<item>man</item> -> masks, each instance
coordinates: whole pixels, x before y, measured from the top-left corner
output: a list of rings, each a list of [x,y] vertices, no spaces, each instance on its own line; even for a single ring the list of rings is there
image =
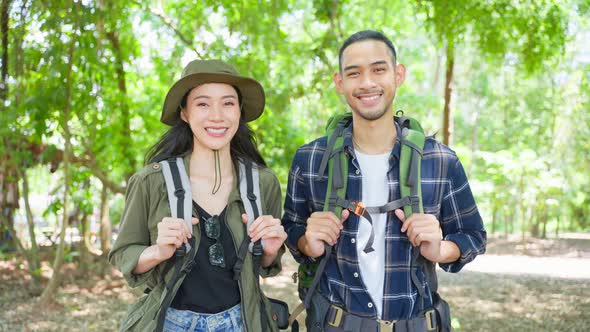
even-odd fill
[[[319,296],[314,296],[312,302],[327,300],[330,307],[339,308],[336,314],[347,318],[334,317],[334,310],[324,310],[327,317],[316,319],[328,332],[355,329],[340,322],[355,322],[357,327],[376,326],[376,330],[386,330],[382,326],[395,324],[395,330],[416,330],[415,326],[427,326],[425,314],[435,301],[429,292],[420,306],[419,294],[427,293],[415,285],[411,277],[412,248],[416,248],[425,259],[437,263],[447,272],[457,272],[477,255],[485,252],[486,234],[462,165],[453,151],[430,137],[426,138],[422,157],[421,180],[424,213],[415,213],[406,219],[403,210],[398,209],[389,213],[371,213],[372,225],[365,218],[344,210],[340,219],[332,212],[324,212],[323,208],[328,182],[325,175],[318,180],[318,169],[327,144],[327,137],[322,137],[299,148],[294,158],[289,176],[283,224],[288,234],[287,244],[298,263],[311,263],[325,254],[324,243],[335,246],[320,278]],[[337,91],[344,95],[352,111],[352,125],[344,129],[344,150],[348,155],[348,182],[346,195],[349,200],[360,202],[365,206],[379,206],[400,198],[399,168],[400,152],[400,127],[393,119],[393,102],[397,88],[405,81],[405,67],[397,62],[395,49],[391,41],[380,32],[367,30],[354,33],[343,43],[339,53],[339,71],[333,75]],[[374,232],[373,252],[365,249],[370,233]],[[425,283],[425,272],[421,269],[417,273],[419,280]],[[433,285],[424,285],[430,290]]]

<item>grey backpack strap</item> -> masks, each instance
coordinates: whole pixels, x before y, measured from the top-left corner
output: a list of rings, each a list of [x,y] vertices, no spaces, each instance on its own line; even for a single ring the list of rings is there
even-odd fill
[[[254,162],[247,166],[241,161],[239,163],[239,172],[240,194],[244,207],[246,213],[248,217],[247,229],[249,229],[256,218],[261,215],[262,211],[261,202],[261,197],[259,181],[259,168]],[[250,243],[249,249],[251,253],[253,248],[253,243]],[[264,247],[264,240],[262,244]]]
[[[190,186],[190,182],[182,158],[178,157],[161,161],[160,164],[167,188],[168,198],[172,218],[183,218],[192,234],[192,192]],[[178,280],[191,271],[195,264],[194,258],[197,250],[191,250],[192,247],[190,243],[196,243],[193,237],[186,243],[176,249],[174,257],[175,262],[173,275],[166,285],[164,296],[161,303],[160,308],[155,314],[154,319],[156,322],[155,332],[162,332],[167,311],[174,297],[173,289]],[[184,259],[188,253],[188,258]]]
[[[184,160],[180,157],[164,160],[160,162],[166,185],[168,194],[168,199],[172,217],[184,219],[192,235],[192,193],[189,180],[188,175],[184,166]],[[191,247],[189,243],[186,243],[186,252],[190,251]]]

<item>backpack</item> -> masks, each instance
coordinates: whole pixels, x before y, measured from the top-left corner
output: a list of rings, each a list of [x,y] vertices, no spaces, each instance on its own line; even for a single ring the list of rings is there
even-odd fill
[[[344,129],[352,124],[352,112],[345,112],[331,117],[326,126],[327,146],[322,158],[316,181],[320,180],[328,168],[328,181],[323,211],[332,211],[340,218],[343,209],[347,209],[358,216],[363,216],[372,224],[370,213],[384,213],[403,207],[405,216],[409,218],[412,213],[423,213],[421,186],[421,168],[422,152],[425,141],[424,131],[417,120],[403,115],[403,111],[396,111],[394,119],[401,129],[400,139],[401,145],[399,175],[401,199],[376,207],[366,207],[360,202],[351,201],[346,199],[346,192],[348,176],[348,157],[343,148],[344,139],[343,135]],[[309,310],[326,264],[332,252],[332,246],[325,244],[325,253],[322,259],[310,264],[299,264],[297,275],[299,292],[302,303],[294,310],[292,322],[303,309],[308,309],[308,315],[319,315],[315,310]],[[421,266],[432,294],[433,303],[436,309],[436,302],[446,304],[437,294],[438,283],[435,268],[435,264],[423,258],[420,254],[419,247],[414,247],[412,251],[410,275],[412,281],[419,293],[420,301],[420,310],[424,310],[424,304],[426,297],[423,286],[415,273]],[[372,229],[369,239],[364,249],[367,253],[373,251],[372,244],[375,236]],[[439,311],[446,311],[440,315],[448,316],[448,306]],[[320,321],[315,322],[317,327],[323,317],[312,318]]]
[[[172,217],[184,219],[192,233],[192,193],[188,176],[182,157],[175,157],[160,162],[167,189],[169,205]],[[262,210],[258,167],[253,163],[245,163],[239,160],[239,181],[240,195],[248,218],[247,227],[249,228],[255,219],[259,217]],[[173,299],[172,289],[179,279],[190,272],[195,265],[194,258],[197,250],[191,246],[193,238],[176,250],[174,256],[174,272],[166,287],[166,293],[156,317],[158,323],[155,332],[162,332],[166,313]],[[259,275],[260,262],[263,252],[264,241],[260,240],[251,244],[251,239],[247,233],[238,250],[237,261],[233,268],[235,281],[239,279],[247,253],[250,252],[253,256],[254,271],[255,275]],[[290,325],[288,321],[289,315],[287,303],[279,300],[268,298],[272,307],[273,318],[280,329],[286,329]],[[261,301],[261,314],[263,318],[266,310],[264,301]],[[181,269],[184,261],[182,257],[188,254],[190,256],[186,265]],[[299,329],[296,322],[292,327],[294,332]]]

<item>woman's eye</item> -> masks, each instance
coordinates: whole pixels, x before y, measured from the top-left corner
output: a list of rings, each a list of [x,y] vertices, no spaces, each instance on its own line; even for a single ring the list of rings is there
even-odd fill
[[[229,102],[225,102],[224,105],[230,107],[235,105],[236,104],[232,101],[227,101]]]
[[[206,107],[209,106],[205,103],[199,103],[198,102],[197,107]]]

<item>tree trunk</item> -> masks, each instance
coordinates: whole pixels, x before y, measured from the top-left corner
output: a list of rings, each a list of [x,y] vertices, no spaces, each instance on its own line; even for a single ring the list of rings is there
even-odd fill
[[[103,255],[108,253],[111,248],[111,237],[112,233],[111,222],[109,215],[108,194],[108,189],[103,183],[103,187],[101,192],[100,225],[100,238],[101,248]]]
[[[452,41],[448,41],[446,49],[446,75],[444,95],[445,101],[443,113],[443,143],[449,146],[452,144],[453,126],[451,104],[452,90],[452,86],[454,67],[454,45]]]
[[[472,119],[473,123],[473,127],[471,143],[471,161],[469,164],[467,174],[468,178],[471,178],[471,176],[476,159],[476,155],[478,147],[478,128],[479,110],[481,107],[482,102],[478,100],[477,105],[473,111],[473,117]]]
[[[98,4],[101,14],[98,19],[99,31],[103,32],[106,38],[112,46],[112,50],[115,58],[115,69],[119,92],[119,108],[121,112],[121,119],[123,135],[128,139],[131,140],[130,118],[130,111],[127,98],[126,79],[126,73],[124,67],[124,61],[119,38],[116,31],[106,31],[102,14],[107,14],[112,10],[109,8],[110,2],[105,5],[105,0],[99,0]],[[123,152],[130,166],[126,175],[126,180],[128,180],[136,168],[136,161],[131,149],[125,148]]]
[[[71,135],[69,127],[69,123],[71,115],[72,68],[74,59],[74,51],[76,43],[76,34],[74,34],[70,42],[66,74],[65,91],[65,102],[63,116],[60,120],[63,131],[65,143],[63,162],[64,175],[65,181],[64,185],[63,212],[60,240],[53,265],[53,274],[47,286],[41,295],[40,302],[41,305],[47,305],[55,302],[55,296],[61,281],[61,275],[60,271],[63,264],[65,247],[66,243],[65,238],[68,225],[70,198],[70,189],[72,178],[70,170],[70,160],[72,152],[72,148]],[[79,4],[78,2],[71,11],[76,18],[75,33],[78,29],[77,7]]]
[[[6,122],[7,111],[5,106],[8,92],[7,80],[9,64],[8,63],[8,43],[9,21],[9,14],[10,0],[3,0],[0,4],[0,38],[1,46],[0,83],[0,110],[2,111],[1,118],[2,122]],[[7,230],[13,223],[12,213],[13,208],[7,205],[8,201],[8,195],[9,191],[7,190],[10,185],[10,178],[9,173],[0,171],[0,211],[2,218],[0,221],[0,226],[4,223]],[[8,137],[3,137],[2,142],[7,151],[9,148],[9,141]],[[0,244],[6,236],[2,227],[0,227]],[[0,167],[5,168],[4,162],[9,158],[2,157]],[[14,238],[16,234],[11,234]]]
[[[30,205],[28,179],[25,171],[24,170],[19,174],[23,182],[23,197],[26,213],[31,246],[28,255],[29,271],[31,275],[31,285],[30,289],[33,294],[39,295],[41,290],[40,279],[41,276],[39,252],[38,246],[36,241],[34,219]]]
[[[12,0],[2,0],[0,7],[0,20],[1,46],[1,57],[2,65],[0,71],[0,101],[4,102],[8,95],[8,88],[7,84],[8,70],[9,67],[8,62],[8,44],[9,22],[9,13],[10,7]],[[4,107],[4,103],[2,103],[2,107]]]

